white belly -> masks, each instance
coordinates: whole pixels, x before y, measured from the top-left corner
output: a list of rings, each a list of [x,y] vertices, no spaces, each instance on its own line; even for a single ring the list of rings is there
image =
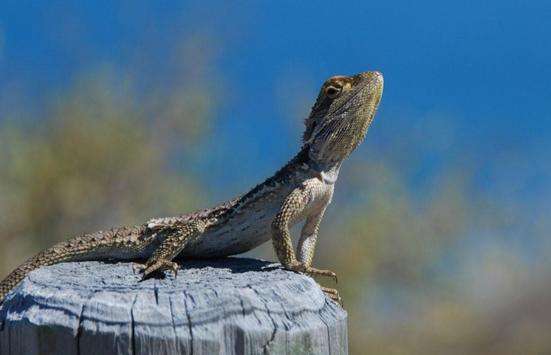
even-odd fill
[[[242,253],[252,249],[271,239],[271,224],[281,205],[281,201],[274,201],[268,206],[265,205],[257,209],[251,208],[247,208],[245,213],[237,213],[228,221],[219,225],[216,225],[206,230],[204,234],[184,248],[182,252],[182,256],[199,257],[213,257],[233,255]]]
[[[207,228],[204,233],[195,240],[190,242],[180,254],[184,257],[195,257],[202,258],[228,256],[246,252],[271,239],[271,225],[276,215],[280,210],[285,199],[293,191],[289,186],[273,192],[269,197],[265,196],[237,211],[233,212],[229,220],[225,219]],[[291,226],[300,221],[309,215],[315,215],[321,212],[330,201],[333,190],[333,185],[321,181],[317,178],[305,179],[302,185],[309,191],[303,210],[290,222]]]

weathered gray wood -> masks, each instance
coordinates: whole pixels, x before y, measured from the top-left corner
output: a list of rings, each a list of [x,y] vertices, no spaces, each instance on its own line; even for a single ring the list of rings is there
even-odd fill
[[[218,260],[187,262],[176,278],[170,275],[163,279],[150,279],[139,283],[140,275],[134,271],[131,263],[118,263],[114,264],[95,262],[65,263],[39,269],[31,273],[7,299],[0,310],[0,354],[80,354],[288,354],[347,354],[347,314],[342,308],[326,298],[315,282],[310,277],[283,270],[277,265],[254,259],[227,258]]]

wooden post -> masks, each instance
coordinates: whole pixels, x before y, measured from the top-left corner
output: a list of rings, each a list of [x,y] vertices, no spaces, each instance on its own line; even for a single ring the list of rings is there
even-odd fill
[[[259,260],[242,258],[227,258],[216,260],[186,262],[175,279],[171,274],[163,279],[149,279],[140,283],[141,276],[130,263],[112,263],[90,262],[65,263],[42,268],[31,273],[8,297],[0,309],[0,355],[74,354],[87,355],[136,354],[347,354],[347,314],[341,307],[327,298],[311,278],[281,269],[278,265]]]

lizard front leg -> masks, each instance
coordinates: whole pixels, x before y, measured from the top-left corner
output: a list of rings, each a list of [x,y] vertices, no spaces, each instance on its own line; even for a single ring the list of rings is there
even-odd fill
[[[319,228],[322,219],[327,205],[329,204],[331,196],[329,196],[326,203],[319,211],[308,217],[301,231],[301,236],[297,247],[298,259],[301,263],[307,267],[310,267],[312,263],[317,240]],[[320,285],[323,292],[327,294],[331,299],[341,304],[342,304],[342,300],[337,290],[332,288],[325,287]]]
[[[280,210],[272,222],[272,240],[277,256],[282,265],[287,269],[312,275],[330,276],[336,279],[336,274],[329,270],[322,270],[311,267],[311,259],[313,255],[313,249],[308,251],[310,258],[309,262],[305,263],[301,260],[297,260],[293,247],[289,227],[292,221],[301,215],[309,205],[312,187],[306,184],[293,190],[285,200]],[[321,220],[321,214],[317,219]],[[313,245],[315,245],[315,236],[314,241]]]
[[[176,227],[170,226],[169,234],[166,238],[151,256],[145,264],[140,266],[143,270],[143,278],[145,279],[151,274],[157,271],[170,270],[177,274],[178,264],[172,261],[183,249],[189,241],[203,233],[206,227],[205,221],[200,220],[189,222]],[[163,231],[164,233],[163,226],[155,226]]]
[[[303,227],[302,226],[301,234],[298,245],[297,250],[298,256],[298,260],[307,266],[311,266],[313,259],[318,235],[319,227],[325,211],[325,205],[319,212],[312,215],[307,218]]]

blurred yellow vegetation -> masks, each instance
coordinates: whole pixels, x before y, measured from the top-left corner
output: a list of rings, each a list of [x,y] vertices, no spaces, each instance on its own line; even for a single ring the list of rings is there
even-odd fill
[[[119,79],[108,72],[100,72],[81,79],[64,92],[54,95],[46,112],[36,118],[8,117],[0,122],[0,140],[3,146],[0,155],[0,245],[0,274],[5,274],[25,257],[55,242],[80,233],[126,224],[141,223],[149,217],[185,211],[197,205],[200,198],[196,182],[190,173],[184,174],[169,161],[171,155],[194,151],[194,146],[210,125],[212,101],[207,92],[194,88],[192,95],[183,86],[145,98],[140,97],[129,79]]]

